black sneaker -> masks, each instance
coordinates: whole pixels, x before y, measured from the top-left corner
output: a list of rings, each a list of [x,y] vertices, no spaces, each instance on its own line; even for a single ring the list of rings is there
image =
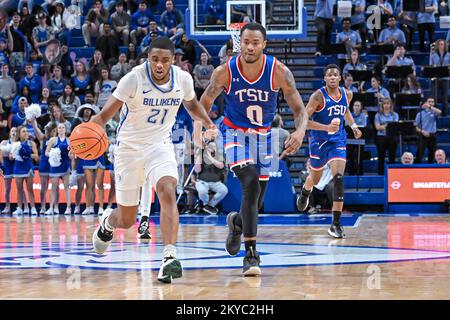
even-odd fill
[[[238,212],[230,212],[227,216],[227,223],[229,230],[226,241],[226,250],[229,254],[233,256],[239,253],[241,246],[242,227],[235,224],[235,220],[239,214]]]
[[[246,276],[257,276],[261,275],[260,262],[260,257],[258,253],[251,248],[246,252],[246,254],[243,260],[243,275]]]
[[[99,254],[103,254],[107,249],[111,243],[113,238],[113,232],[109,231],[104,227],[104,223],[107,217],[111,214],[113,210],[111,209],[106,209],[102,215],[99,225],[95,231],[94,231],[92,239],[93,245],[95,252]]]
[[[296,201],[298,211],[301,212],[305,211],[308,207],[309,203],[309,192],[308,195],[306,195],[304,194],[304,190],[303,188],[300,194],[297,199],[297,203]]]
[[[332,224],[328,230],[328,232],[332,237],[337,238],[344,238],[345,236],[343,227],[340,224],[338,225]]]
[[[171,257],[165,257],[162,262],[160,268],[159,272],[157,277],[158,281],[165,283],[171,283],[173,279],[179,278],[182,277],[182,267],[180,261],[175,258]]]
[[[217,215],[218,213],[218,209],[209,205],[207,205],[202,209],[206,212],[212,215]]]

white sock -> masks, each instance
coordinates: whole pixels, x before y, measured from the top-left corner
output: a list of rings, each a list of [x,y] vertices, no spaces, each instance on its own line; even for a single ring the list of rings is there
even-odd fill
[[[163,254],[164,258],[169,257],[177,258],[176,257],[176,249],[175,245],[168,244],[170,245],[165,245],[163,250]]]

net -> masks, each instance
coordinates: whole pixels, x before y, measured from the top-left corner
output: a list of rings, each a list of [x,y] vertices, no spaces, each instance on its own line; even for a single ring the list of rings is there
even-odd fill
[[[240,52],[240,33],[241,29],[247,24],[244,22],[240,23],[233,23],[228,26],[228,28],[230,31],[233,42],[233,52]]]

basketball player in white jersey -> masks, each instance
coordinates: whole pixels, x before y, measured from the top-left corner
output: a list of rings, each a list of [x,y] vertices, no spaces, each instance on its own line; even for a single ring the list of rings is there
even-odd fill
[[[151,235],[149,231],[149,217],[151,208],[152,198],[152,186],[150,180],[148,177],[144,185],[141,189],[141,196],[140,201],[139,212],[141,215],[141,220],[138,229],[139,239],[151,239]]]
[[[136,67],[121,79],[116,89],[99,114],[90,120],[104,126],[121,108],[121,118],[117,133],[117,141],[115,151],[115,170],[117,209],[106,209],[100,220],[100,224],[93,234],[93,245],[96,252],[103,255],[113,239],[113,233],[116,228],[128,229],[134,225],[137,215],[141,189],[147,177],[155,188],[161,207],[161,229],[164,243],[163,258],[158,276],[159,281],[167,283],[182,276],[182,265],[176,258],[176,246],[179,218],[176,202],[176,188],[178,176],[177,164],[171,139],[171,132],[179,106],[183,104],[193,119],[201,122],[207,130],[206,136],[215,138],[219,131],[209,118],[204,108],[196,98],[191,75],[172,64],[174,59],[174,44],[165,36],[151,42],[147,61]]]

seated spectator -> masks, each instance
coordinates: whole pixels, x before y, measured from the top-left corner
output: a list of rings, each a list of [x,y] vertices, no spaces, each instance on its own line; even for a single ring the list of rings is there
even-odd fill
[[[404,152],[401,157],[401,164],[406,165],[412,165],[414,162],[414,157],[412,153],[410,152]]]
[[[203,6],[203,10],[207,12],[206,16],[205,17],[205,24],[208,25],[217,25],[224,24],[225,22],[225,10],[223,1],[217,0],[205,0]]]
[[[91,37],[97,37],[102,34],[103,30],[103,24],[108,21],[109,17],[109,13],[103,6],[101,0],[95,0],[93,7],[89,11],[86,16],[85,21],[82,27],[82,32],[85,44],[85,48],[91,46]]]
[[[406,40],[406,49],[408,50],[412,50],[412,47],[413,35],[416,29],[416,22],[417,16],[415,11],[404,11],[402,10],[403,6],[403,0],[400,0],[400,4],[398,7],[400,11],[398,15],[398,17],[400,25],[400,29],[404,32]]]
[[[69,14],[65,9],[63,1],[58,1],[55,5],[55,11],[51,18],[51,20],[53,31],[55,35],[56,39],[60,41],[60,43],[65,44],[67,43],[67,39],[68,31],[66,27],[65,22],[67,21]]]
[[[390,66],[402,66],[411,65],[415,75],[415,65],[413,59],[405,56],[406,52],[405,46],[402,44],[398,44],[395,49],[394,53],[392,57],[388,59],[387,65]]]
[[[88,72],[90,76],[93,83],[94,83],[101,78],[101,69],[107,66],[107,63],[103,58],[102,50],[96,49],[92,58],[89,62],[89,68]]]
[[[101,71],[101,79],[96,82],[94,91],[95,93],[95,103],[99,108],[101,110],[105,104],[106,102],[112,94],[112,92],[117,86],[117,82],[113,80],[110,79],[109,73],[109,69],[107,67],[103,67]]]
[[[336,43],[344,43],[348,54],[338,54],[338,60],[340,61],[340,65],[341,70],[349,59],[351,54],[352,50],[361,48],[361,44],[362,40],[358,32],[351,29],[351,18],[343,18],[341,23],[342,25],[342,32],[337,34]]]
[[[216,207],[220,202],[228,194],[228,189],[224,183],[226,170],[221,154],[218,152],[214,142],[210,142],[206,147],[204,153],[203,162],[201,156],[201,152],[195,157],[197,158],[194,171],[195,173],[195,187],[198,193],[200,207],[206,212],[210,214],[216,214],[220,211]],[[214,192],[214,196],[210,199],[209,193],[210,191]]]
[[[53,75],[52,79],[48,80],[47,85],[50,91],[50,97],[56,99],[57,99],[64,93],[64,89],[67,83],[66,79],[62,78],[62,70],[61,66],[57,65],[56,64],[53,68]]]
[[[47,130],[53,126],[63,123],[65,126],[67,134],[69,134],[72,128],[72,126],[70,122],[64,118],[61,107],[58,102],[54,100],[50,100],[49,102],[49,106],[50,116],[51,121],[45,126],[44,130]]]
[[[389,99],[384,99],[381,105],[380,111],[376,113],[374,122],[377,133],[376,142],[378,158],[378,175],[384,175],[385,160],[386,152],[387,150],[388,152],[389,163],[395,163],[395,157],[396,153],[397,141],[396,137],[391,136],[387,136],[387,132],[386,130],[388,123],[397,122],[399,121],[399,115],[393,111],[393,102]]]
[[[146,35],[142,40],[140,45],[141,51],[142,52],[143,52],[148,48],[152,41],[156,40],[159,36],[160,35],[156,32],[152,31]]]
[[[357,49],[353,49],[351,54],[350,57],[350,61],[347,63],[345,65],[343,69],[343,74],[344,76],[349,73],[350,70],[367,70],[367,66],[363,63],[360,62],[359,52]]]
[[[130,42],[128,46],[127,59],[127,60],[130,64],[131,60],[132,60],[136,61],[138,57],[138,54],[136,50],[136,45],[135,47],[134,43]]]
[[[420,51],[425,52],[427,51],[427,48],[425,40],[425,32],[429,33],[428,34],[428,40],[429,40],[428,44],[432,44],[435,30],[435,13],[438,9],[438,5],[437,0],[425,0],[425,12],[417,12],[417,20],[419,35],[419,41]]]
[[[97,38],[95,47],[102,53],[103,60],[109,65],[115,64],[120,53],[119,45],[120,46],[119,41],[117,37],[111,33],[111,26],[109,23],[105,22],[103,26],[103,35]]]
[[[118,0],[115,5],[116,12],[111,15],[111,22],[113,31],[116,36],[121,39],[124,46],[128,46],[129,43],[130,27],[131,16],[124,10],[124,5],[122,0]]]
[[[400,44],[406,44],[406,38],[404,32],[397,27],[397,23],[396,18],[395,16],[392,16],[388,18],[388,28],[382,30],[379,37],[378,42],[384,44],[391,44],[395,45]]]
[[[346,166],[349,174],[352,175],[363,175],[363,163],[361,159],[361,155],[363,150],[360,146],[349,144],[347,146],[347,159],[348,161]],[[368,127],[368,118],[367,114],[363,111],[363,107],[361,101],[356,100],[353,104],[353,109],[352,114],[354,121],[358,127]]]
[[[353,104],[353,109],[352,114],[354,121],[357,125],[359,127],[367,127],[368,125],[367,117],[368,119],[367,113],[363,112],[363,106],[361,101],[356,100]]]
[[[147,4],[144,0],[139,3],[139,10],[131,16],[131,26],[132,30],[130,35],[131,37],[131,41],[136,45],[134,46],[139,46],[141,41],[149,32],[149,25],[150,21],[154,20],[153,13],[147,9]]]
[[[234,40],[230,39],[223,45],[219,51],[218,56],[220,60],[220,64],[223,64],[227,62],[230,57],[234,55],[233,48],[233,41]]]
[[[448,51],[448,44],[442,39],[436,40],[436,44],[430,58],[430,65],[435,66],[450,66],[450,54]],[[449,78],[440,78],[436,79],[431,79],[431,92],[436,93],[436,98],[441,97],[438,101],[440,100],[443,105],[443,116],[447,116],[448,102]]]
[[[54,37],[53,28],[47,25],[47,17],[45,13],[40,13],[38,17],[39,25],[33,28],[32,35],[33,45],[37,52],[38,56],[42,58],[45,51],[47,45]]]
[[[42,78],[37,74],[34,71],[32,63],[26,63],[25,68],[26,76],[20,81],[19,86],[19,90],[20,92],[25,85],[29,87],[32,101],[32,103],[38,103],[39,101],[39,96],[41,92],[42,88]]]
[[[210,79],[214,70],[214,66],[209,63],[209,58],[207,53],[203,52],[200,57],[200,64],[198,64],[194,67],[193,72],[195,88],[196,93],[199,100],[200,98],[210,82]]]
[[[435,153],[435,160],[436,164],[441,164],[439,165],[447,164],[447,160],[445,151],[442,149],[437,149]]]
[[[84,104],[84,95],[87,90],[92,90],[93,86],[93,81],[90,75],[87,73],[86,66],[82,61],[77,61],[76,66],[75,75],[71,78],[70,82],[77,97],[79,97],[81,104]]]
[[[173,0],[166,0],[166,11],[163,12],[160,18],[160,24],[164,29],[165,34],[170,37],[180,34],[184,33],[185,28],[184,23],[184,16],[182,12],[174,7]]]
[[[272,129],[272,137],[276,138],[277,136],[278,138],[278,150],[276,151],[278,155],[281,155],[284,149],[286,140],[290,134],[287,130],[283,128],[283,121],[281,116],[277,113],[272,121],[271,127]],[[277,141],[274,141],[276,146]]]
[[[353,85],[353,76],[349,73],[344,76],[344,83],[343,87],[352,92],[357,93],[358,93],[358,89]]]
[[[436,149],[436,145],[437,117],[441,115],[442,111],[435,107],[435,102],[433,97],[429,97],[426,101],[422,106],[422,111],[416,114],[415,122],[416,130],[419,136],[419,142],[416,160],[417,163],[421,163],[424,152],[426,147],[428,150],[428,164],[433,162],[432,154],[433,155]]]
[[[3,102],[3,109],[8,110],[10,109],[13,103],[13,101],[17,93],[17,88],[15,80],[9,76],[9,68],[8,64],[2,64],[1,66],[0,89],[0,97],[2,98]]]
[[[64,94],[57,99],[59,106],[65,119],[72,123],[74,119],[76,116],[76,111],[79,107],[81,104],[80,100],[78,96],[76,96],[73,86],[69,83],[67,83],[64,89]]]
[[[191,74],[192,74],[193,68],[191,64],[187,61],[183,61],[182,59],[184,55],[184,53],[182,49],[176,49],[175,52],[175,60],[174,65],[178,66],[179,67],[183,70]]]
[[[367,28],[366,24],[365,11],[366,1],[364,0],[352,0],[352,4],[354,7],[354,12],[350,18],[351,18],[351,28],[359,33],[362,41],[361,44],[361,51],[365,51],[367,40]]]
[[[390,98],[390,94],[388,90],[380,86],[380,79],[376,77],[372,77],[371,80],[371,88],[370,88],[366,91],[369,93],[375,93],[375,95],[378,99],[382,100],[380,99]]]
[[[130,72],[132,68],[131,67],[129,63],[127,61],[127,57],[125,53],[121,53],[119,56],[118,63],[114,65],[111,69],[110,75],[112,80],[114,80],[117,82],[126,74]]]
[[[401,93],[408,94],[422,94],[422,90],[419,82],[418,82],[416,77],[412,74],[411,74],[407,76],[404,87],[402,89]]]

